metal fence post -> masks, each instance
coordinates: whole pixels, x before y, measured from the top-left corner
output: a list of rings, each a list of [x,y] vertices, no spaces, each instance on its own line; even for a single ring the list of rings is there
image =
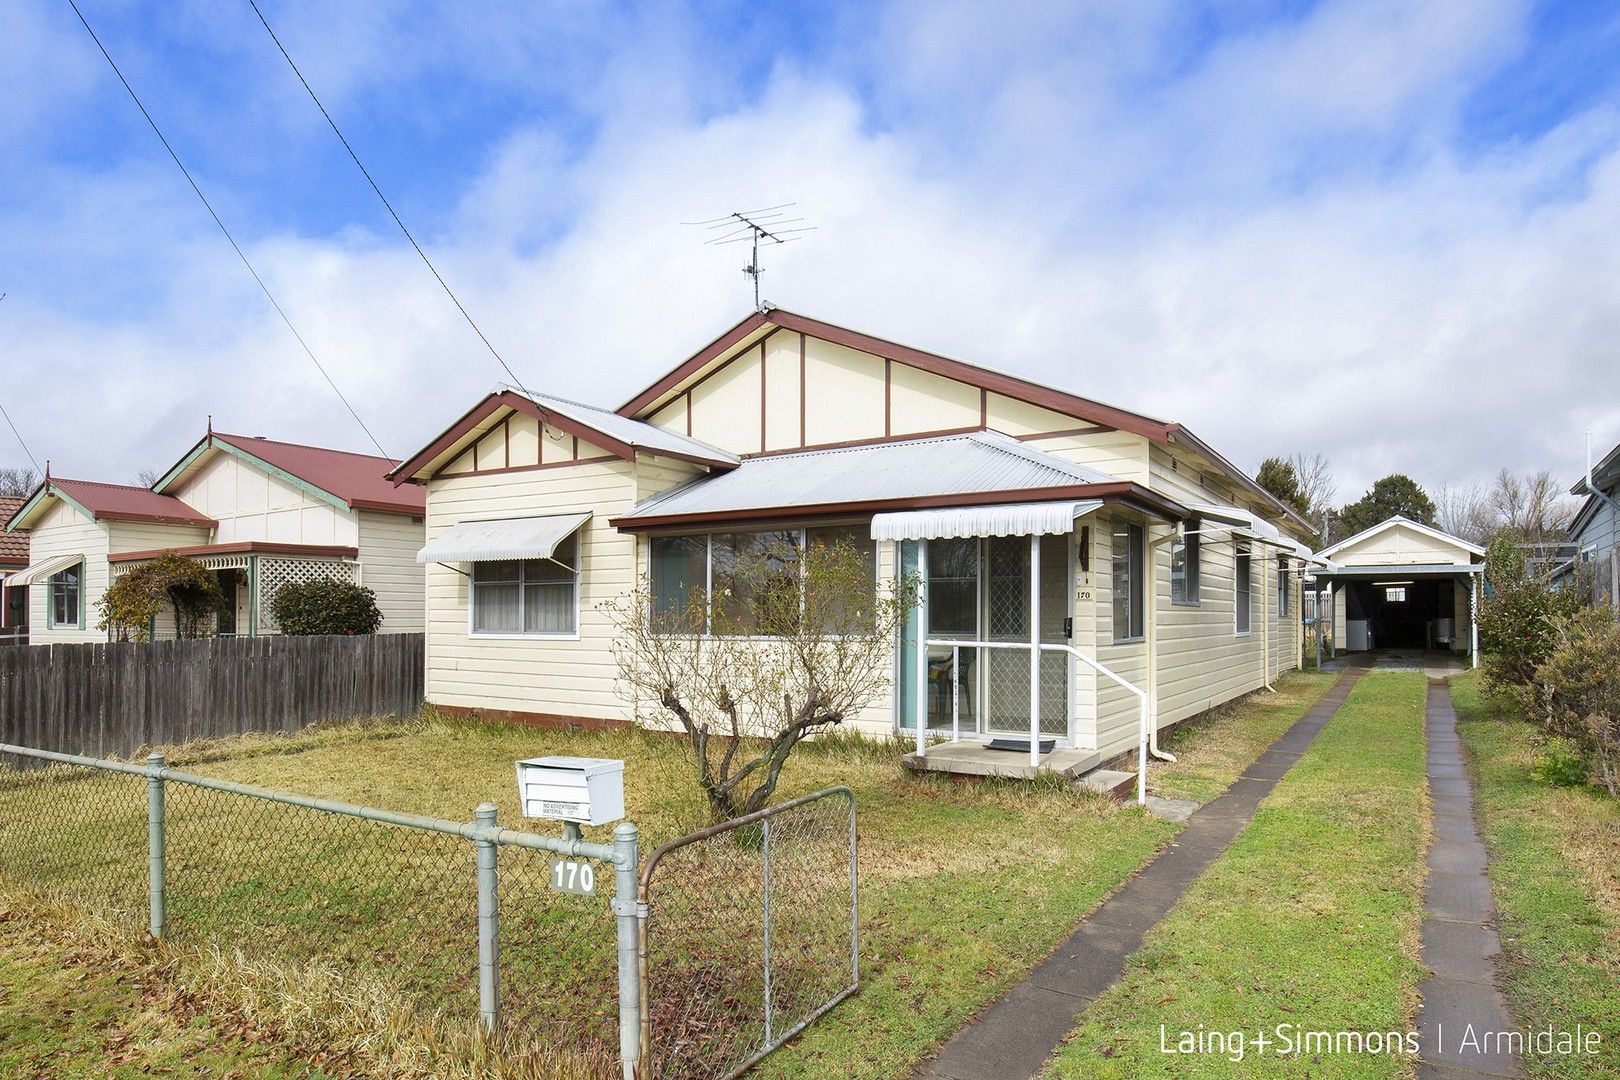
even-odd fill
[[[162,938],[166,917],[166,869],[165,788],[161,773],[167,763],[163,753],[153,753],[147,757],[149,856],[149,932],[153,938]]]
[[[616,918],[620,1015],[620,1054],[624,1080],[635,1080],[641,1072],[643,1054],[641,945],[643,912],[639,900],[639,830],[635,824],[623,820],[614,829],[615,896],[612,905]]]
[[[772,924],[771,897],[771,819],[767,816],[762,823],[763,836],[762,841],[763,949],[764,1030],[766,1044],[773,1042],[773,998],[771,952]]]
[[[479,989],[480,1017],[486,1031],[493,1033],[499,1026],[499,912],[497,846],[494,841],[481,836],[475,840],[477,864]],[[482,829],[492,830],[497,827],[498,808],[494,804],[485,802],[475,809],[476,824]]]

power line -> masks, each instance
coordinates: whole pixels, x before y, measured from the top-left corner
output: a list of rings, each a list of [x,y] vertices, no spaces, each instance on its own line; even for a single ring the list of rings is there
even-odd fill
[[[7,423],[22,448],[32,464],[36,473],[41,471],[37,460],[32,453],[31,450],[2,404],[0,404],[0,416],[4,416]]]
[[[274,296],[190,173],[79,8],[75,0],[66,0],[129,94],[162,144],[239,258],[295,338],[380,454],[386,458],[390,457],[344,395]]]
[[[494,357],[519,389],[529,395],[521,381],[475,321],[437,269],[367,169],[360,158],[272,28],[255,0],[248,1],[268,34],[361,173],[416,252],[488,351]]]

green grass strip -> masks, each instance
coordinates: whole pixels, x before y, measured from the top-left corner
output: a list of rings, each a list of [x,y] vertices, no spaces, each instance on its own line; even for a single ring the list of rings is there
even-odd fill
[[[1475,787],[1478,818],[1490,858],[1489,871],[1498,911],[1506,965],[1506,986],[1520,1026],[1536,1030],[1573,1031],[1577,1024],[1603,1033],[1603,1052],[1595,1057],[1530,1058],[1525,1062],[1529,1076],[1577,1079],[1620,1076],[1620,803],[1595,788],[1553,788],[1532,779],[1534,726],[1483,697],[1476,674],[1453,680],[1454,701]]]
[[[1337,1052],[1282,1054],[1276,1044],[1262,1050],[1248,1042],[1239,1067],[1232,1053],[1166,1054],[1160,1037],[1174,1047],[1181,1032],[1218,1031],[1275,1036],[1283,1024],[1296,1040],[1303,1031],[1409,1032],[1423,970],[1417,962],[1427,816],[1423,727],[1424,679],[1419,675],[1378,673],[1365,676],[1335,719],[1259,808],[1251,823],[1182,898],[1132,959],[1123,980],[1088,1009],[1082,1024],[1048,1071],[1058,1077],[1224,1077],[1232,1076],[1395,1077],[1411,1075],[1412,1058],[1401,1055]]]

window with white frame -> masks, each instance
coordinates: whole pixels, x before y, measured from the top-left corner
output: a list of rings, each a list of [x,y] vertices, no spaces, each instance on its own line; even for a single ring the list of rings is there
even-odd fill
[[[49,580],[48,624],[52,627],[83,627],[82,579],[84,564],[79,563],[52,576]]]
[[[1235,631],[1240,634],[1249,632],[1251,628],[1251,601],[1252,597],[1251,564],[1251,552],[1248,545],[1238,542],[1235,546],[1234,588],[1235,592]]]
[[[798,553],[810,548],[839,543],[852,547],[869,564],[876,594],[876,542],[870,538],[870,527],[863,523],[797,528],[651,537],[650,546],[651,588],[654,614],[671,620],[663,625],[668,632],[715,632],[717,622],[742,634],[752,633],[751,599],[760,589],[759,574],[798,573]],[[694,626],[680,627],[674,621],[696,595],[709,597],[704,611],[692,613]]]
[[[1405,586],[1399,587],[1389,587],[1385,588],[1385,598],[1386,602],[1399,603],[1404,603],[1407,599],[1407,590]]]
[[[574,533],[559,544],[550,559],[504,560],[474,563],[471,578],[471,629],[474,634],[503,635],[568,636],[577,632],[578,590],[578,534]]]
[[[1197,518],[1186,523],[1183,533],[1177,535],[1172,542],[1170,576],[1172,603],[1197,605],[1200,601],[1201,523]]]
[[[1286,618],[1290,613],[1290,575],[1286,557],[1279,557],[1277,572],[1278,596],[1278,615]]]
[[[1124,522],[1114,522],[1112,534],[1112,597],[1115,642],[1137,639],[1143,635],[1143,574],[1145,535],[1143,526]]]

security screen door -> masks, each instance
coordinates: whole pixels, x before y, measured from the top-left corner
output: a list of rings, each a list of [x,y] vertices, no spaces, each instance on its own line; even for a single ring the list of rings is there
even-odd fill
[[[928,541],[927,582],[928,627],[919,635],[915,611],[900,632],[896,687],[899,728],[915,732],[917,683],[916,664],[919,637],[935,641],[961,640],[960,669],[952,675],[952,647],[939,644],[928,647],[927,678],[924,691],[928,730],[948,736],[953,727],[953,695],[963,737],[1027,737],[1029,730],[1029,650],[975,648],[969,642],[982,641],[1028,643],[1030,606],[1029,537],[1000,538],[960,538]],[[1067,629],[1072,613],[1072,534],[1043,536],[1040,541],[1041,640],[1046,643],[1068,643]],[[1040,664],[1040,732],[1047,738],[1068,738],[1073,665],[1065,652],[1043,652]],[[915,572],[918,564],[916,540],[901,543],[900,572]]]

